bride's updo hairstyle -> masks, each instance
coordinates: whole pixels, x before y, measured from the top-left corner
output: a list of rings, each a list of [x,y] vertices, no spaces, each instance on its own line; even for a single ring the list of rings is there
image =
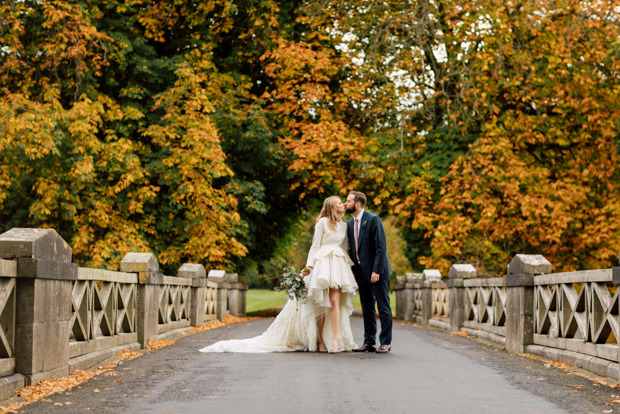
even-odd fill
[[[317,223],[321,218],[326,217],[328,218],[328,224],[330,228],[335,232],[337,227],[337,222],[341,220],[341,215],[337,211],[337,205],[343,201],[337,196],[331,196],[326,199],[319,215],[316,221]]]

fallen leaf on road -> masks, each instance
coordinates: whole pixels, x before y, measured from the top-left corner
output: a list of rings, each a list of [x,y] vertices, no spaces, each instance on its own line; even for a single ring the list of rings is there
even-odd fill
[[[609,409],[611,410],[604,410],[600,412],[602,413],[612,413],[613,411],[613,409]]]
[[[176,392],[179,390],[175,389],[170,392]]]
[[[190,332],[195,333],[203,332],[209,330],[217,328],[226,325],[218,320],[216,320],[208,324],[203,325],[196,327],[191,327],[189,328]]]
[[[580,372],[575,371],[571,370],[569,365],[565,364],[552,360],[548,360],[541,358],[536,357],[530,354],[519,354],[519,355],[533,360],[542,361],[548,363],[569,373],[583,377],[595,382],[594,386],[603,385],[616,389],[620,389],[620,385],[613,385],[606,382],[598,378],[593,378],[586,375]]]
[[[218,396],[202,396],[204,397],[200,397],[203,398],[221,398]]]
[[[464,337],[468,336],[467,332],[465,331],[458,331],[456,332],[452,332],[452,334],[462,336],[466,336]]]
[[[548,363],[543,365],[546,366],[544,367],[550,368],[551,366],[552,365]]]
[[[143,353],[141,352],[133,351],[125,349],[118,353],[117,357],[124,360],[129,360],[134,359],[143,355]]]
[[[65,404],[69,405],[73,404],[70,402],[65,402]]]
[[[53,405],[58,406],[62,406],[62,404],[60,403],[56,403]]]
[[[123,378],[120,378],[114,381],[115,382],[119,382],[123,381]]]
[[[546,378],[538,378],[538,381],[542,381],[547,379]]]
[[[94,393],[98,393],[101,391],[98,389],[93,390]]]
[[[360,359],[365,359],[365,357],[360,357]]]
[[[148,350],[155,350],[160,349],[164,347],[169,346],[175,343],[175,341],[169,340],[163,340],[159,341],[149,341],[146,346],[145,348]]]
[[[616,399],[611,402],[615,404],[620,404],[620,400],[618,399]]]

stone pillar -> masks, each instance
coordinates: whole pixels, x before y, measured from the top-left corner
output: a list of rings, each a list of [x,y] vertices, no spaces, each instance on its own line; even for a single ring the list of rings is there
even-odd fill
[[[226,276],[225,270],[211,270],[208,275],[208,280],[214,282],[218,284],[217,293],[216,313],[217,317],[221,322],[228,312],[228,282]]]
[[[231,315],[238,317],[246,317],[246,305],[245,307],[247,286],[244,277],[239,277],[238,274],[225,274],[228,282],[228,310]]]
[[[404,310],[404,320],[409,321],[415,321],[414,314],[414,304],[415,292],[418,287],[419,289],[419,283],[422,278],[420,277],[416,277],[416,275],[412,273],[405,274],[405,280],[404,299],[405,303]]]
[[[420,284],[421,289],[422,301],[421,324],[427,325],[432,317],[432,292],[431,281],[423,280]]]
[[[14,349],[15,371],[23,375],[26,385],[34,384],[41,380],[69,375],[69,340],[72,318],[72,282],[77,280],[77,264],[72,263],[72,250],[57,232],[51,229],[31,229],[15,228],[0,235],[0,259],[17,259],[16,296],[15,335]]]
[[[451,266],[449,272],[447,285],[449,289],[450,301],[450,330],[454,332],[461,330],[466,317],[465,296],[464,279],[475,278],[477,277],[477,271],[471,264],[456,264]]]
[[[533,343],[534,325],[534,276],[552,272],[552,264],[541,255],[527,255],[517,254],[508,265],[508,274],[506,278],[507,295],[506,302],[506,350],[511,352],[524,353],[527,346]]]
[[[159,266],[157,259],[153,253],[127,253],[120,263],[120,270],[124,272],[138,273],[137,300],[137,322],[136,326],[138,337],[138,341],[144,349],[148,342],[157,339],[158,335],[159,307],[161,285],[163,285],[163,274],[158,272]]]
[[[192,284],[190,298],[190,326],[196,327],[202,325],[204,321],[206,311],[205,307],[206,293],[206,271],[203,265],[197,264],[186,263],[181,266],[178,273],[178,277],[192,278]]]
[[[396,319],[405,319],[406,301],[406,295],[405,286],[406,280],[405,276],[396,276],[396,282],[394,286],[395,293],[396,299]]]

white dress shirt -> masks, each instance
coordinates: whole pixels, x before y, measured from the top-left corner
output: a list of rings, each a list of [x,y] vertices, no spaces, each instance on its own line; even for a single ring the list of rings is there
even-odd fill
[[[357,218],[357,230],[358,238],[360,233],[361,228],[362,220],[361,221],[363,215],[365,211],[363,208],[358,215]],[[355,220],[354,223],[355,225]],[[359,239],[358,242],[359,244]],[[355,243],[355,240],[354,241]],[[357,249],[357,246],[356,247]]]

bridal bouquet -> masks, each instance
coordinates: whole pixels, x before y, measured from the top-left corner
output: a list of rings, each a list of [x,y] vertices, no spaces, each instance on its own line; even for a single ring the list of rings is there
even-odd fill
[[[295,299],[299,302],[305,302],[307,296],[308,290],[304,280],[302,274],[296,271],[295,267],[291,266],[288,266],[283,269],[284,271],[281,280],[279,290],[283,291],[287,291],[288,295],[291,300]]]

